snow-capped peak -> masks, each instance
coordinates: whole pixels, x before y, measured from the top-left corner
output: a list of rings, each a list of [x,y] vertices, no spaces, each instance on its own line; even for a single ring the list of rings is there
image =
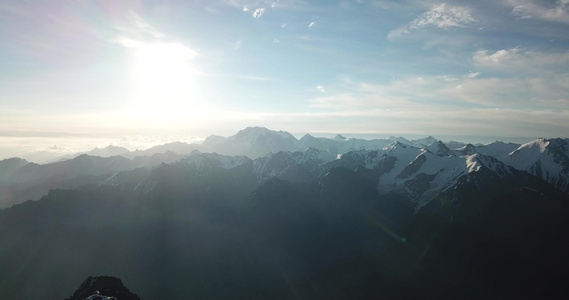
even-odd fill
[[[454,156],[453,152],[441,141],[439,140],[423,148],[430,152],[436,155],[441,157],[450,156]]]
[[[539,139],[526,143],[520,146],[517,150],[513,151],[510,155],[514,155],[515,153],[520,151],[523,149],[532,149],[532,152],[539,151],[539,153],[543,153],[546,151],[548,144],[549,146],[549,141],[543,138],[539,138]]]

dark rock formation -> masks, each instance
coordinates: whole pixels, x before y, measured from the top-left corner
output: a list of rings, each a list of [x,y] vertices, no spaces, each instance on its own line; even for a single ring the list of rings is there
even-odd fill
[[[115,277],[107,276],[89,276],[81,285],[77,291],[71,297],[65,300],[82,300],[92,295],[95,291],[99,291],[101,295],[109,297],[114,297],[118,300],[140,300],[140,298],[135,294],[129,291],[129,289],[124,286],[121,280]]]

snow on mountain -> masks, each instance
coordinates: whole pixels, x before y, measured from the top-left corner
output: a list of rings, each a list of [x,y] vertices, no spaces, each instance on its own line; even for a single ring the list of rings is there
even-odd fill
[[[215,169],[224,169],[228,170],[243,166],[247,172],[256,176],[260,183],[274,177],[288,180],[294,182],[309,181],[314,179],[322,173],[322,165],[336,158],[328,152],[318,150],[314,148],[310,148],[304,151],[271,153],[263,157],[252,160],[245,156],[228,156],[212,153],[198,153],[189,156],[181,161],[199,171],[209,171]]]
[[[121,154],[129,157],[136,154],[154,154],[130,159],[119,156],[105,158],[82,155],[68,161],[45,165],[29,164],[25,161],[11,173],[5,176],[7,160],[0,161],[0,179],[6,177],[0,186],[0,191],[13,191],[13,184],[22,184],[21,189],[34,190],[33,199],[46,189],[61,187],[75,187],[80,183],[88,183],[120,185],[128,183],[129,187],[142,191],[150,191],[154,185],[148,178],[150,170],[136,171],[132,169],[157,166],[163,163],[175,165],[180,168],[190,168],[198,172],[234,172],[230,175],[247,176],[256,184],[274,178],[295,182],[313,182],[334,168],[343,167],[354,171],[359,168],[377,182],[377,188],[382,193],[398,192],[407,195],[420,208],[442,191],[452,187],[460,177],[484,170],[499,177],[512,175],[510,166],[541,178],[567,192],[569,179],[569,143],[567,139],[540,139],[522,145],[510,143],[496,142],[486,145],[475,145],[456,142],[442,142],[431,136],[411,141],[400,137],[368,140],[344,137],[338,134],[335,138],[318,138],[308,134],[298,140],[288,132],[271,130],[260,127],[249,127],[230,137],[210,136],[201,145],[176,142],[154,147],[148,150]],[[118,146],[92,150],[101,155],[127,150]]]
[[[452,150],[447,147],[442,141],[436,141],[423,148],[425,149],[429,151],[429,152],[441,157],[450,156],[455,156],[455,155]]]
[[[479,154],[457,155],[442,142],[438,141],[421,148],[398,142],[392,144],[380,150],[367,150],[353,151],[346,153],[339,159],[328,163],[328,167],[344,166],[353,170],[359,165],[376,172],[378,184],[378,190],[383,194],[395,192],[405,194],[416,203],[417,208],[424,206],[439,193],[455,184],[458,178],[473,172],[478,172],[483,166],[500,177],[506,176],[511,173],[511,169],[495,158]]]
[[[281,151],[292,151],[297,143],[297,139],[289,133],[284,131],[273,131],[263,127],[249,127],[240,131],[236,134],[227,138],[223,138],[215,137],[206,139],[202,145],[207,150],[211,152],[215,152],[226,155],[245,155],[252,159],[264,156],[270,153],[275,153]]]
[[[370,140],[360,139],[352,138],[354,139],[347,139],[344,144],[339,147],[339,154],[345,153],[350,151],[367,150],[379,150],[384,148],[388,146],[394,142],[394,140],[384,139],[374,139]]]
[[[468,170],[468,173],[479,171],[482,166],[487,168],[499,177],[503,178],[509,175],[512,175],[514,168],[505,164],[499,160],[493,157],[480,154],[474,154],[466,157],[466,161]]]
[[[531,174],[541,178],[566,192],[569,187],[569,144],[566,140],[558,138],[556,139],[544,139],[542,138],[522,145],[514,151],[510,153],[508,157],[504,159],[505,163],[519,170],[526,171]]]
[[[435,138],[431,136],[427,136],[426,138],[411,140],[409,141],[409,145],[410,144],[417,147],[421,147],[430,145],[437,142],[438,140]]]
[[[513,151],[519,148],[521,144],[510,143],[506,143],[499,141],[498,141],[482,146],[476,147],[478,153],[489,156],[492,156],[500,160],[505,160],[509,155]]]
[[[403,137],[400,137],[390,136],[386,138],[383,140],[389,141],[390,144],[394,142],[399,142],[405,144],[412,144],[412,142],[407,139]]]
[[[453,141],[446,141],[448,142],[444,142],[447,147],[453,150],[456,150],[465,146],[467,144],[463,142]]]
[[[383,149],[383,158],[390,157],[395,158],[395,162],[392,168],[386,174],[381,177],[380,182],[381,186],[389,186],[396,185],[400,180],[396,179],[410,163],[411,164],[418,157],[427,151],[422,149],[401,143],[398,141]]]
[[[302,151],[307,148],[312,147],[322,151],[328,152],[336,156],[341,156],[353,151],[358,151],[375,150],[382,151],[382,150],[395,142],[399,142],[406,145],[410,145],[409,141],[403,138],[390,137],[385,139],[372,139],[370,140],[354,138],[344,138],[346,137],[332,139],[326,138],[317,138],[307,134],[300,139],[297,144],[296,149]]]
[[[339,149],[340,145],[346,141],[342,140],[334,140],[327,138],[320,137],[318,138],[313,136],[309,134],[306,134],[298,141],[295,147],[295,150],[302,151],[309,148],[313,148],[329,152],[333,154],[338,154],[340,150]]]
[[[459,148],[456,148],[455,151],[456,155],[471,155],[476,153],[477,151],[477,147],[469,143]]]
[[[528,170],[532,166],[545,155],[547,155],[546,151],[548,151],[549,141],[545,139],[539,139],[534,141],[524,144],[520,146],[514,151],[509,154],[510,159],[507,163],[520,170]]]

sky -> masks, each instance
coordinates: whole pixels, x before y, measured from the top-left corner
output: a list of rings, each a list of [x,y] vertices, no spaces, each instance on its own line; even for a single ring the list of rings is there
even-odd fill
[[[339,133],[377,135],[530,138],[569,137],[569,0],[549,1],[510,0],[451,1],[412,0],[406,1],[370,0],[316,1],[294,0],[176,0],[170,1],[0,0],[0,158],[35,152],[69,152],[112,144],[134,149],[176,140],[191,142],[201,140],[211,134],[229,136],[248,126],[262,126],[275,130],[285,130],[297,135]]]

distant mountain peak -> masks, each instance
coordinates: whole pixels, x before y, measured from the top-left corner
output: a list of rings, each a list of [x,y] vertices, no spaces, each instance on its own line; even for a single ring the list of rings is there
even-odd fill
[[[389,145],[387,148],[391,150],[391,149],[400,148],[406,148],[410,145],[407,145],[397,140],[396,141]]]
[[[102,148],[96,147],[92,150],[84,153],[85,154],[92,156],[108,157],[112,156],[121,155],[131,152],[126,148],[122,147],[113,145],[109,145],[107,146]]]
[[[341,135],[342,134],[338,134],[332,139],[337,140],[346,140],[347,138]]]
[[[439,140],[434,142],[428,146],[423,149],[425,149],[430,152],[438,156],[444,157],[447,156],[454,156],[452,150],[447,147],[443,142]]]
[[[476,148],[473,144],[469,143],[462,147],[455,150],[462,155],[472,155],[476,153]]]
[[[303,136],[302,136],[300,140],[310,140],[317,139],[317,138],[308,133],[306,134]]]
[[[236,134],[229,138],[233,138],[237,140],[253,142],[261,136],[265,136],[269,135],[282,138],[288,139],[292,139],[296,141],[296,139],[293,135],[288,132],[284,131],[276,131],[268,129],[264,127],[248,127],[242,130],[241,130]]]

